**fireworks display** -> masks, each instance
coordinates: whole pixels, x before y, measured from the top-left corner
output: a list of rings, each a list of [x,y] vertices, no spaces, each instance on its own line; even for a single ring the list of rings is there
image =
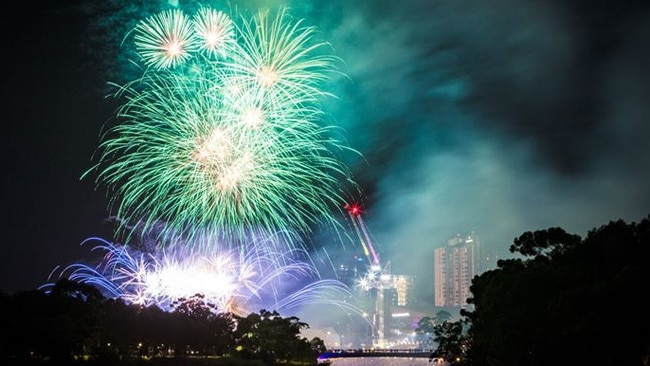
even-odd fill
[[[368,229],[362,217],[361,216],[362,210],[361,206],[355,203],[347,203],[344,207],[348,213],[360,243],[361,243],[364,253],[371,265],[376,266],[380,265],[379,257],[375,249]]]
[[[199,295],[218,312],[244,315],[261,308],[279,311],[287,311],[309,304],[329,304],[356,311],[354,306],[345,302],[350,295],[347,287],[338,281],[319,279],[316,269],[298,258],[303,254],[297,249],[290,252],[279,252],[271,245],[255,244],[244,250],[219,250],[217,246],[208,252],[188,251],[179,246],[172,249],[160,249],[154,253],[144,253],[125,246],[116,245],[100,238],[89,238],[83,243],[97,243],[91,251],[103,253],[103,259],[95,266],[82,263],[75,263],[61,269],[56,269],[51,276],[52,281],[64,277],[77,282],[95,286],[110,298],[119,298],[130,304],[149,306],[154,305],[169,312],[183,300]],[[308,283],[303,287],[292,290],[291,286],[300,281]],[[43,289],[51,288],[55,282],[42,285]]]
[[[390,268],[387,266],[381,267],[383,266],[377,264],[369,266],[367,272],[363,274],[363,276],[358,278],[356,282],[356,286],[359,290],[364,291],[368,291],[372,289],[377,289],[381,288],[390,287],[391,274],[390,273]]]
[[[178,9],[160,12],[139,22],[129,35],[141,75],[123,84],[110,84],[117,89],[113,95],[120,103],[115,115],[117,123],[106,130],[99,146],[96,164],[81,177],[96,172],[96,183],[108,186],[112,216],[117,224],[116,235],[124,244],[116,244],[100,238],[89,238],[83,243],[96,243],[91,252],[103,254],[95,264],[77,263],[54,269],[49,281],[63,278],[98,287],[105,295],[143,306],[154,305],[169,311],[186,299],[199,296],[216,311],[243,315],[260,308],[283,311],[309,304],[329,304],[345,308],[347,313],[361,311],[347,301],[352,296],[347,286],[336,280],[322,279],[301,239],[319,224],[337,229],[337,215],[344,203],[342,184],[354,184],[338,155],[350,149],[338,141],[336,127],[324,124],[320,101],[330,94],[320,89],[338,59],[327,52],[327,43],[314,39],[315,29],[290,18],[283,9],[276,12],[261,11],[249,18],[203,7],[190,15]],[[52,281],[41,287],[47,290],[56,284]]]
[[[327,54],[327,44],[314,39],[314,29],[290,20],[283,9],[277,12],[261,11],[249,19],[234,17],[210,8],[201,8],[192,17],[179,10],[166,11],[143,20],[133,29],[133,42],[144,71],[140,77],[117,88],[114,96],[122,102],[116,114],[120,123],[107,130],[100,145],[98,163],[87,172],[98,171],[97,183],[109,187],[112,208],[122,224],[119,230],[128,234],[128,228],[136,226],[146,233],[163,222],[162,242],[175,242],[166,238],[178,235],[187,237],[199,229],[213,230],[230,246],[251,240],[251,231],[263,236],[279,232],[286,234],[286,242],[292,245],[296,238],[321,222],[337,226],[333,209],[342,205],[341,184],[352,182],[338,155],[347,148],[338,142],[335,126],[321,126],[322,112],[319,100],[329,94],[320,90],[320,84],[334,68],[335,57]]]

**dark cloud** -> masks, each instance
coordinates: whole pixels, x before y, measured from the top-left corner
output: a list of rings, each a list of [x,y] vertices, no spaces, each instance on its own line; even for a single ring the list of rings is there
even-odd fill
[[[338,51],[344,58],[354,84],[342,91],[345,95],[341,113],[361,149],[383,152],[393,146],[410,146],[407,141],[417,141],[423,132],[445,136],[448,129],[476,128],[486,133],[529,143],[538,151],[539,162],[561,174],[581,174],[589,170],[593,156],[601,155],[603,139],[599,132],[611,123],[603,118],[603,109],[614,102],[608,94],[612,76],[625,67],[620,59],[635,60],[647,53],[648,43],[643,24],[649,18],[648,7],[637,3],[595,2],[593,8],[584,3],[499,0],[488,3],[477,1],[412,1],[405,4],[390,2],[372,2],[373,7],[350,6],[338,29],[332,32]],[[449,108],[457,108],[470,117],[468,121],[458,120]],[[637,100],[634,109],[646,110],[646,100]],[[637,43],[633,49],[627,46],[635,38]],[[641,78],[648,73],[637,67]],[[434,141],[445,137],[433,136]],[[639,99],[636,91],[629,91]]]

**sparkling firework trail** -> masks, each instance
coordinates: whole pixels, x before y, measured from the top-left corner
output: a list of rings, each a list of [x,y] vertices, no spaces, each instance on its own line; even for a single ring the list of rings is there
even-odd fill
[[[361,216],[362,210],[359,205],[347,203],[344,207],[347,210],[363,249],[366,256],[372,265],[380,265],[378,254],[376,252],[368,230],[366,224]],[[369,256],[372,255],[372,258]]]
[[[213,230],[231,246],[251,241],[251,231],[270,236],[281,231],[290,247],[302,235],[323,222],[333,227],[339,226],[332,209],[342,206],[341,182],[353,183],[337,154],[348,149],[335,138],[336,127],[319,125],[322,115],[319,100],[329,94],[320,90],[320,84],[333,69],[334,57],[322,54],[327,43],[314,41],[314,29],[289,20],[286,12],[280,11],[275,15],[262,11],[251,19],[237,18],[239,25],[223,12],[202,7],[192,18],[177,10],[160,13],[142,21],[133,31],[135,46],[146,69],[141,78],[117,87],[116,97],[123,102],[117,112],[120,123],[106,132],[99,147],[99,162],[85,173],[98,172],[97,183],[108,186],[113,211],[124,223],[117,231],[130,235],[128,227],[137,226],[147,233],[163,221],[162,242],[174,242],[175,235],[190,236],[197,230]]]
[[[281,311],[285,311],[309,304],[324,304],[338,306],[360,312],[357,308],[342,300],[351,296],[347,287],[338,281],[318,279],[317,271],[311,266],[296,259],[300,251],[278,252],[266,245],[254,245],[247,251],[219,251],[214,249],[207,253],[190,252],[177,245],[174,250],[161,249],[158,253],[142,253],[125,246],[118,246],[100,238],[89,238],[83,243],[98,242],[91,250],[105,253],[102,260],[96,267],[81,263],[72,264],[60,270],[56,268],[50,278],[63,278],[97,287],[109,297],[123,299],[126,303],[147,306],[154,305],[166,311],[173,310],[175,304],[198,294],[202,295],[207,303],[215,305],[217,312],[232,313],[243,315],[260,308]],[[287,293],[286,284],[297,280],[306,280],[310,283],[299,290]],[[46,290],[56,283],[50,283],[40,287]]]

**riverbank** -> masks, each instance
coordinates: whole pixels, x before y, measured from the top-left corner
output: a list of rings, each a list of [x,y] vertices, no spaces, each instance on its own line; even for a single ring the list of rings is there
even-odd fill
[[[73,360],[61,361],[37,359],[18,359],[12,358],[0,360],[0,364],[4,366],[267,366],[260,360],[246,360],[235,358],[226,357],[222,358],[214,358],[155,358],[147,360],[145,359],[108,359],[86,360]]]

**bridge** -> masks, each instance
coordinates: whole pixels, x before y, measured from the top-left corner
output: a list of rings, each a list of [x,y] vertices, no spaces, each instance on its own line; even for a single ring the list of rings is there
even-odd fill
[[[318,363],[325,363],[337,360],[349,360],[356,359],[356,360],[373,358],[394,359],[396,361],[389,364],[406,364],[400,361],[411,360],[418,361],[409,363],[421,365],[429,363],[429,365],[440,365],[447,364],[441,359],[432,355],[433,350],[413,349],[358,349],[356,350],[332,350],[321,354],[318,358]],[[334,365],[343,364],[343,362],[333,362]]]

